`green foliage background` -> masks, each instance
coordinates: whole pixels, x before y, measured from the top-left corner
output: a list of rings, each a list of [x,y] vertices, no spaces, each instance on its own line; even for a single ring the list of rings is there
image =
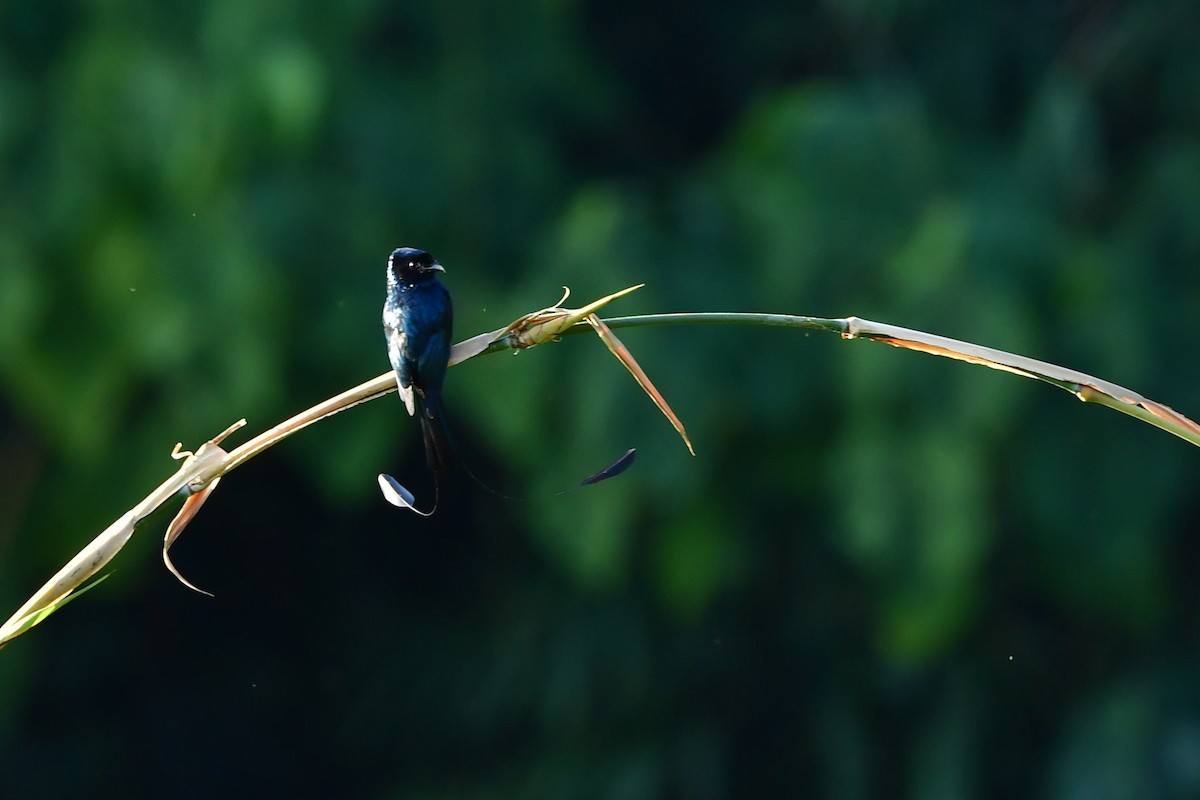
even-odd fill
[[[396,512],[379,498],[373,476],[387,470],[423,491],[419,437],[394,400],[374,402],[311,429],[230,476],[173,553],[182,570],[217,599],[190,594],[160,569],[156,529],[138,535],[106,585],[0,653],[0,758],[5,796],[483,798],[959,797],[1176,798],[1200,796],[1199,453],[1170,436],[1026,380],[875,346],[764,328],[633,330],[621,335],[690,428],[695,460],[603,346],[582,337],[515,357],[493,356],[451,371],[447,393],[463,450],[477,474],[526,500],[505,502],[457,478],[430,522]],[[869,317],[1020,352],[1122,382],[1195,417],[1200,408],[1200,14],[1191,3],[713,2],[312,3],[57,1],[0,6],[0,598],[13,609],[80,546],[173,470],[171,444],[197,445],[243,415],[255,431],[388,368],[379,325],[385,255],[400,244],[429,248],[446,266],[462,339],[555,301],[564,283],[583,301],[645,280],[613,313],[732,309]],[[640,460],[625,477],[580,493],[549,495],[634,445]]]

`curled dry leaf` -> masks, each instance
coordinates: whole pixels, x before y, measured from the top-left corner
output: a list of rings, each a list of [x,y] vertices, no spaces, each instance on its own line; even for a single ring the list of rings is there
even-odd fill
[[[191,493],[170,524],[164,536],[162,555],[165,566],[183,585],[197,592],[212,597],[211,593],[196,586],[182,576],[169,557],[169,552],[171,547],[211,495],[220,481],[220,474],[206,483],[198,477],[192,477],[184,487]],[[226,461],[230,455],[219,446],[221,441],[245,424],[244,418],[228,428],[217,436],[205,443],[194,453],[181,450],[181,445],[177,444],[172,454],[173,459],[185,458],[185,469],[188,464],[215,459]]]
[[[169,551],[175,541],[218,485],[220,478],[216,478],[197,492],[189,496],[169,526],[164,537],[162,555],[165,566],[183,585],[199,593],[212,597],[213,594],[196,586],[182,576],[169,557]]]

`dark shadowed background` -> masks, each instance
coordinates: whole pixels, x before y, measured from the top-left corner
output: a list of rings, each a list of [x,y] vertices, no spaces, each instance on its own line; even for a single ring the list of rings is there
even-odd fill
[[[447,400],[464,458],[510,502],[452,475],[435,518],[422,520],[384,504],[374,478],[384,470],[428,496],[419,435],[393,395],[318,424],[230,475],[172,552],[182,572],[217,598],[190,593],[160,565],[162,522],[139,532],[101,587],[0,652],[0,790],[5,798],[751,798],[1200,797],[1200,451],[1165,433],[1014,376],[827,335],[742,327],[629,330],[621,336],[689,427],[696,459],[594,336],[471,362],[449,373]],[[388,368],[380,322],[386,254],[401,244],[428,248],[446,265],[461,339],[555,302],[566,283],[580,302],[644,281],[611,312],[738,310],[862,316],[1021,352],[1123,383],[1195,417],[1200,408],[1200,14],[1190,2],[720,2],[298,3],[57,0],[0,7],[0,599],[9,613],[87,541],[174,470],[171,445],[196,446],[242,416],[252,433]],[[636,445],[639,462],[622,478],[558,498],[550,495]]]

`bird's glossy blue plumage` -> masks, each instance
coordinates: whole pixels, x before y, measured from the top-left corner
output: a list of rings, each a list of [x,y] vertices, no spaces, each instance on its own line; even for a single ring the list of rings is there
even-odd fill
[[[387,294],[383,311],[383,323],[390,359],[395,372],[400,395],[409,414],[418,417],[422,430],[428,463],[433,470],[440,470],[452,465],[455,461],[448,433],[442,400],[442,388],[451,348],[453,311],[449,294],[436,276],[445,271],[426,251],[405,247],[394,251],[388,259]]]

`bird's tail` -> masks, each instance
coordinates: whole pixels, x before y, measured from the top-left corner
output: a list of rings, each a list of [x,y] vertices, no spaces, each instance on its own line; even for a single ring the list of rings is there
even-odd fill
[[[428,465],[435,472],[455,466],[458,462],[452,444],[444,407],[439,396],[433,404],[420,409],[420,422]]]

